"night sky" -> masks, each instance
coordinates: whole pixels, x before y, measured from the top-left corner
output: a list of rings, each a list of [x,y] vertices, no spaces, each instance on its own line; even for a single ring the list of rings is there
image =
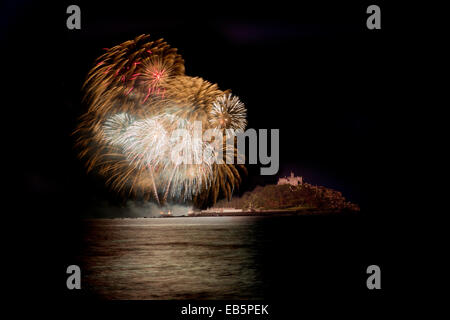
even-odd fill
[[[277,182],[278,177],[288,175],[292,171],[310,183],[330,187],[342,191],[347,198],[363,206],[370,201],[367,194],[373,178],[379,179],[377,164],[379,153],[377,144],[388,108],[381,101],[388,88],[385,82],[390,65],[386,63],[389,45],[393,39],[383,30],[370,31],[365,27],[366,13],[364,4],[350,6],[323,4],[292,6],[245,6],[228,3],[215,8],[199,4],[194,6],[134,5],[130,2],[122,6],[81,3],[82,19],[82,30],[68,30],[65,25],[67,4],[49,7],[24,2],[16,5],[16,19],[9,18],[9,25],[19,27],[5,36],[16,49],[14,59],[24,67],[27,76],[20,79],[17,95],[26,101],[20,109],[27,117],[21,121],[31,134],[23,140],[28,154],[37,156],[32,159],[22,157],[17,161],[24,161],[23,181],[26,192],[63,199],[81,206],[108,199],[114,203],[116,196],[104,188],[102,181],[85,174],[83,165],[76,157],[72,134],[79,116],[87,109],[81,102],[81,86],[96,57],[102,54],[103,50],[144,33],[150,34],[154,39],[163,38],[172,46],[178,48],[185,60],[186,74],[198,76],[218,84],[221,89],[231,89],[247,106],[249,128],[280,128],[280,170],[277,176],[260,176],[258,165],[249,166],[249,175],[241,190],[251,190],[254,186]],[[389,14],[382,21],[389,27]]]
[[[29,289],[27,277],[13,277],[18,294],[39,292],[39,288],[50,287],[66,294],[64,268],[72,261],[83,235],[80,217],[99,203],[121,204],[120,199],[105,188],[103,181],[86,174],[83,163],[77,159],[72,132],[86,108],[81,102],[81,87],[89,70],[103,50],[145,33],[156,39],[163,38],[184,57],[187,75],[202,77],[239,96],[248,109],[248,128],[280,128],[280,170],[277,176],[259,176],[259,166],[249,166],[249,175],[241,190],[250,190],[256,186],[275,182],[292,171],[310,183],[335,188],[362,207],[360,216],[311,220],[298,226],[306,240],[320,233],[330,237],[314,238],[314,245],[324,248],[340,239],[339,245],[350,248],[344,257],[329,256],[347,262],[334,270],[345,273],[349,265],[365,266],[374,260],[391,267],[387,259],[397,254],[386,251],[397,236],[391,217],[395,215],[399,185],[398,170],[405,165],[394,156],[404,145],[403,140],[394,135],[407,120],[408,106],[392,94],[398,93],[407,56],[400,50],[406,31],[393,22],[398,10],[378,1],[382,9],[382,29],[373,31],[366,29],[366,9],[372,2],[351,4],[317,1],[312,4],[279,1],[271,3],[211,2],[180,4],[125,1],[119,4],[64,1],[55,5],[45,5],[30,1],[14,1],[1,5],[1,39],[4,46],[3,77],[8,79],[3,109],[11,112],[3,115],[3,128],[7,130],[2,143],[8,165],[5,171],[6,186],[11,193],[7,200],[12,206],[11,214],[21,227],[11,239],[22,240],[23,250],[15,250],[11,265],[15,272],[25,275],[30,272],[30,261],[42,261],[34,288]],[[81,30],[68,30],[66,9],[71,3],[81,6]],[[294,226],[291,234],[301,234]],[[318,272],[329,272],[325,265]]]

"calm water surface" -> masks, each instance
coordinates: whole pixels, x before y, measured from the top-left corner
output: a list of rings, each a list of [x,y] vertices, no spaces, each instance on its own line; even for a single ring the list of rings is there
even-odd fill
[[[81,257],[82,263],[84,289],[97,297],[109,299],[262,299],[262,277],[258,269],[259,259],[258,254],[261,241],[258,229],[254,227],[258,217],[182,217],[178,218],[104,219],[88,220],[85,248]]]

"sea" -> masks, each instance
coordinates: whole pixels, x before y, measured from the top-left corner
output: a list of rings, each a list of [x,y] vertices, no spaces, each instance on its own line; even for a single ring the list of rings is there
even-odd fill
[[[261,231],[257,226],[259,221],[265,217],[188,217],[113,219],[94,219],[86,221],[86,233],[84,237],[84,248],[81,256],[83,275],[83,290],[92,296],[107,299],[132,299],[159,300],[182,299],[219,299],[223,300],[238,299],[243,300],[262,299],[264,295],[264,282],[260,265],[261,246],[265,246]]]
[[[120,300],[284,300],[303,298],[320,299],[327,295],[333,298],[338,296],[350,300],[366,292],[366,267],[375,261],[383,264],[379,243],[368,228],[369,224],[358,216],[329,215],[312,216],[280,216],[275,214],[271,216],[229,216],[195,217],[89,219],[83,222],[82,242],[77,259],[69,259],[80,265],[82,277],[79,293],[82,297]]]

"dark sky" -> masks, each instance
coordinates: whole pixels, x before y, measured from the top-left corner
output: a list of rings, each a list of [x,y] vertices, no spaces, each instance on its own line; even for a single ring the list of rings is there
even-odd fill
[[[124,2],[120,4],[80,2],[65,2],[52,6],[25,1],[8,5],[2,13],[9,64],[15,116],[25,130],[18,130],[19,143],[14,143],[16,162],[20,168],[20,186],[27,194],[53,199],[83,207],[104,199],[115,199],[105,189],[101,181],[85,174],[82,164],[76,159],[71,134],[79,116],[86,110],[81,104],[81,86],[89,69],[104,47],[110,47],[146,32],[155,38],[163,37],[172,46],[178,48],[185,60],[187,75],[202,77],[218,84],[221,89],[230,89],[242,99],[248,110],[249,128],[280,128],[280,171],[276,177],[260,177],[258,166],[252,166],[243,189],[250,189],[258,184],[272,183],[292,170],[310,183],[328,186],[342,191],[346,197],[363,205],[373,202],[373,182],[384,178],[381,163],[387,155],[380,142],[385,133],[386,122],[397,111],[385,102],[394,81],[387,73],[395,66],[390,58],[392,45],[396,42],[396,35],[391,29],[390,11],[382,16],[382,30],[370,31],[366,29],[366,3],[348,5],[318,1],[314,5],[289,2],[264,3],[260,2],[245,5],[241,2],[204,3],[184,5]],[[81,6],[82,30],[66,30],[66,6],[75,3]]]
[[[276,275],[291,281],[287,266],[313,287],[318,279],[323,283],[332,278],[344,289],[349,278],[363,290],[361,297],[375,296],[364,287],[365,267],[373,263],[380,264],[384,274],[382,296],[398,286],[407,278],[404,266],[412,264],[398,261],[411,246],[416,256],[417,246],[401,233],[406,230],[422,240],[424,228],[408,228],[410,213],[405,204],[417,205],[405,187],[409,182],[401,171],[407,169],[407,175],[421,178],[420,167],[411,168],[413,159],[398,157],[411,140],[402,125],[412,123],[410,116],[414,103],[405,103],[406,97],[415,99],[419,94],[410,85],[421,61],[414,54],[430,50],[414,40],[411,52],[405,45],[407,37],[417,37],[422,26],[420,17],[407,14],[407,6],[392,7],[391,3],[376,1],[382,9],[382,30],[366,30],[366,7],[375,2],[299,1],[246,2],[240,1],[184,3],[147,1],[94,1],[60,1],[55,5],[26,0],[7,1],[0,4],[0,42],[2,46],[2,155],[3,161],[2,184],[5,188],[3,217],[14,219],[13,223],[3,222],[10,241],[4,246],[9,256],[3,264],[10,268],[6,281],[11,283],[10,295],[22,297],[24,292],[34,300],[54,301],[42,293],[47,290],[55,298],[66,295],[66,267],[74,262],[83,242],[85,224],[79,218],[99,203],[117,203],[117,198],[106,190],[102,181],[86,174],[83,165],[76,157],[72,133],[79,117],[85,110],[81,103],[81,86],[96,57],[105,52],[101,49],[115,45],[144,33],[163,38],[179,50],[185,60],[187,74],[202,77],[238,95],[248,108],[249,128],[280,128],[280,176],[287,175],[292,170],[310,183],[333,187],[361,206],[361,214],[349,217],[303,217],[287,229],[271,224],[266,227],[271,239],[284,239],[273,246],[274,252],[286,247]],[[66,28],[66,7],[72,4],[81,5],[82,29],[71,31]],[[254,185],[275,182],[279,176],[261,177],[257,166],[252,167],[244,188],[251,189]],[[296,299],[289,307],[298,312],[298,292],[303,284],[291,296]],[[401,16],[418,21],[415,29],[401,21]],[[425,175],[417,190],[429,188]],[[365,306],[379,306],[379,299],[371,300]],[[89,310],[72,305],[64,310]],[[408,219],[395,221],[402,212]],[[353,298],[344,300],[340,307],[347,305]],[[324,286],[319,286],[321,303]],[[302,263],[292,264],[296,257]],[[276,282],[282,289],[285,282]]]

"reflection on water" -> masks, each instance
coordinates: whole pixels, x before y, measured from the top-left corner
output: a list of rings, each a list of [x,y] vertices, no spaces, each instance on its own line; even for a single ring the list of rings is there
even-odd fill
[[[88,230],[85,238],[86,242],[82,257],[83,288],[95,296],[108,299],[262,299],[262,279],[258,266],[258,242],[257,229],[253,227],[256,217],[181,217],[179,218],[132,219],[100,219],[87,221]]]

